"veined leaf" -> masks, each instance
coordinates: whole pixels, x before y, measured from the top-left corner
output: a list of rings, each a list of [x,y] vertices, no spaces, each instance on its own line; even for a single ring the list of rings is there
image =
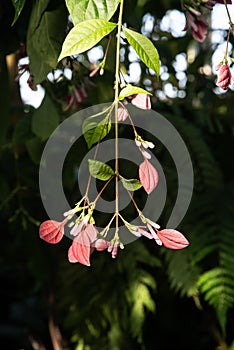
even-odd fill
[[[114,176],[114,170],[108,165],[100,161],[90,159],[88,160],[89,164],[89,171],[92,177],[105,181],[110,179],[113,174]]]
[[[158,183],[158,173],[157,171],[149,161],[145,158],[143,162],[140,164],[139,169],[139,177],[142,185],[147,193],[148,194],[149,194],[154,190]]]
[[[90,121],[84,121],[83,126],[83,132],[88,148],[92,148],[90,147],[97,142],[101,141],[110,131],[111,129],[111,121],[107,121],[106,117],[98,123],[93,121],[89,122]]]
[[[142,187],[142,185],[140,181],[136,179],[126,179],[122,177],[121,176],[121,181],[125,189],[129,190],[130,191],[135,191]]]
[[[65,57],[81,53],[88,50],[98,43],[101,39],[114,30],[117,25],[116,23],[109,22],[105,20],[95,19],[91,19],[93,20],[88,20],[77,24],[69,33],[66,38],[63,44],[62,50],[59,57],[58,61]]]
[[[155,72],[157,76],[159,75],[160,67],[160,65],[158,51],[150,40],[142,34],[136,32],[127,28],[123,27],[123,30],[127,40],[136,52],[144,64]]]
[[[151,93],[139,87],[133,86],[131,84],[127,84],[127,86],[121,90],[119,96],[119,100],[123,100],[126,97],[137,94],[147,94],[152,95]]]
[[[48,10],[49,4],[49,0],[39,0],[37,1],[33,1],[29,24],[27,34],[27,52],[30,58],[30,71],[33,75],[35,84],[41,83],[46,77],[49,72],[57,67],[57,60],[64,40],[67,21],[67,14],[65,4],[62,2],[57,2],[57,5],[52,9]]]
[[[14,25],[20,15],[21,11],[22,11],[25,4],[25,1],[27,0],[12,0],[12,3],[15,9],[15,15],[12,23],[12,27]]]
[[[89,266],[90,266],[90,255],[92,251],[91,248],[91,243],[96,239],[98,232],[95,226],[91,224],[88,224],[83,231],[82,231],[75,237],[71,246],[69,249],[68,254],[68,258],[71,263],[75,263],[78,262],[84,265]]]
[[[71,17],[74,24],[75,25],[81,22],[92,19],[101,19],[109,21],[115,12],[120,1],[121,0],[78,0],[80,1],[74,0],[66,0],[66,4]]]

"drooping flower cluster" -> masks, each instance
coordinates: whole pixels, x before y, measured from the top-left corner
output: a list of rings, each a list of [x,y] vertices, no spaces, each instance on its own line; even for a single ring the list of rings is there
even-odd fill
[[[48,220],[42,223],[39,231],[40,237],[48,243],[55,244],[61,241],[64,235],[64,230],[65,224],[69,229],[70,238],[73,240],[68,252],[68,259],[72,264],[77,262],[90,267],[90,256],[95,251],[106,251],[111,253],[112,258],[116,258],[118,253],[118,248],[123,249],[125,245],[121,242],[117,227],[114,237],[110,237],[109,233],[112,222],[116,219],[116,221],[121,220],[127,229],[135,236],[139,238],[143,236],[149,239],[154,239],[159,246],[163,245],[170,249],[181,249],[187,247],[189,243],[185,237],[177,230],[169,229],[160,230],[160,225],[145,217],[139,209],[134,200],[133,202],[138,212],[143,225],[139,226],[133,225],[126,220],[119,212],[115,212],[107,225],[99,232],[95,224],[93,214],[97,200],[106,187],[106,183],[94,201],[90,202],[87,194],[78,202],[74,208],[64,213],[65,218],[61,223],[54,220]],[[151,158],[149,151],[155,148],[153,142],[144,140],[137,132],[129,114],[123,103],[118,109],[118,121],[122,122],[129,118],[131,122],[135,136],[135,142],[144,159],[139,166],[139,180],[140,184],[139,189],[142,185],[148,195],[155,189],[158,183],[158,172],[149,161]],[[148,94],[138,94],[132,96],[130,100],[137,107],[143,109],[151,109],[150,99]],[[108,166],[104,163],[98,161],[88,160],[95,163],[104,172],[107,166],[109,172],[107,177],[110,181],[117,176],[121,179],[124,178],[116,173]],[[94,170],[93,176],[98,178],[99,171]],[[126,188],[129,193],[129,184]],[[89,174],[92,175],[91,169]]]
[[[208,28],[208,24],[206,20],[203,15],[199,12],[197,12],[197,16],[194,11],[189,10],[185,12],[186,18],[186,24],[184,30],[186,30],[189,28],[191,28],[191,33],[194,39],[199,42],[203,42],[205,39],[207,34]]]
[[[112,256],[112,258],[117,258],[118,248],[122,249],[125,247],[116,234],[110,241],[105,237],[110,227],[99,232],[98,231],[92,219],[92,223],[84,219],[79,224],[75,224],[69,234],[74,237],[71,245],[68,251],[68,260],[72,263],[80,263],[87,266],[90,266],[90,255],[95,251],[102,251],[107,250]],[[139,226],[132,225],[125,220],[120,216],[123,220],[126,227],[131,233],[138,237],[142,237],[143,236],[149,239],[154,239],[159,246],[163,245],[167,248],[172,249],[182,249],[188,246],[189,242],[187,240],[179,231],[172,229],[167,229],[159,230],[160,226],[149,219],[142,216],[141,218],[145,225]],[[70,214],[67,218],[61,222],[53,220],[47,220],[41,224],[39,231],[40,238],[48,243],[53,244],[59,243],[62,239],[64,235],[64,229],[65,225],[70,226],[68,222]],[[72,213],[71,209],[68,213]]]
[[[217,3],[224,4],[224,0],[185,0],[183,1],[182,2],[182,9],[184,10],[186,18],[186,24],[184,30],[188,30],[189,28],[191,29],[191,33],[194,39],[199,42],[203,42],[206,38],[206,37],[208,30],[208,24],[204,16],[203,12],[203,8],[205,8],[211,11],[213,8]],[[226,4],[230,4],[233,2],[230,0],[226,0]]]
[[[77,110],[80,106],[85,100],[87,96],[84,86],[78,87],[74,85],[72,85],[70,89],[68,94],[65,97],[65,102],[66,104],[63,109],[66,112],[71,109],[72,110]]]

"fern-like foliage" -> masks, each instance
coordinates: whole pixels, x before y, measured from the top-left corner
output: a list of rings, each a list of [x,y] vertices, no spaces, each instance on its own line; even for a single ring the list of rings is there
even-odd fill
[[[118,259],[113,263],[110,255],[106,253],[95,253],[92,257],[92,264],[96,267],[88,269],[80,265],[72,265],[68,264],[61,266],[60,278],[58,282],[60,286],[60,294],[58,297],[58,303],[60,312],[66,315],[64,322],[65,328],[74,332],[72,340],[80,350],[89,350],[89,346],[92,350],[104,349],[102,350],[125,348],[133,348],[142,343],[142,332],[145,319],[148,313],[155,311],[155,303],[152,296],[152,292],[156,290],[156,283],[152,274],[147,271],[160,265],[160,261],[149,253],[141,240],[139,240],[127,246],[123,254],[119,253]],[[102,334],[106,334],[105,338]]]
[[[234,213],[233,203],[234,199],[234,186],[230,187],[227,186],[224,190],[219,192],[219,201],[218,199],[215,206],[216,220],[216,226],[214,229],[214,235],[213,242],[210,246],[210,251],[207,251],[206,257],[210,254],[217,255],[217,265],[204,272],[200,277],[198,281],[198,286],[203,294],[206,301],[215,308],[219,322],[224,333],[225,332],[227,317],[227,311],[234,306],[234,255],[233,257],[234,249],[234,228],[232,224]]]
[[[234,199],[234,185],[227,185],[223,184],[221,169],[215,159],[212,151],[205,142],[205,138],[199,130],[192,125],[182,119],[174,117],[170,119],[179,130],[186,143],[194,165],[195,190],[190,208],[183,222],[183,230],[187,235],[190,241],[190,245],[187,249],[177,252],[172,252],[165,249],[165,257],[168,267],[168,274],[171,287],[182,295],[192,296],[199,305],[203,298],[207,302],[214,307],[219,322],[224,335],[226,326],[228,310],[234,306],[234,229],[233,225],[234,209],[233,205]]]

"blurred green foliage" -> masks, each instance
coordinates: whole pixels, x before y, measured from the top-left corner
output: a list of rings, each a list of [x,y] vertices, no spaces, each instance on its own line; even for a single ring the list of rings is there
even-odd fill
[[[220,95],[215,88],[215,77],[212,72],[205,74],[204,65],[210,66],[212,55],[216,47],[209,38],[205,44],[197,45],[189,34],[175,39],[171,33],[160,30],[160,24],[167,11],[179,8],[179,1],[126,0],[124,18],[131,28],[141,31],[145,13],[154,17],[154,26],[147,34],[153,41],[159,52],[162,65],[168,74],[165,80],[157,80],[142,64],[139,86],[151,90],[153,108],[164,115],[176,127],[188,147],[194,166],[195,186],[191,205],[180,227],[190,241],[189,248],[176,252],[157,247],[147,240],[138,240],[122,250],[115,262],[105,253],[93,253],[91,268],[70,264],[67,260],[66,252],[70,242],[66,238],[58,246],[50,246],[40,240],[38,234],[38,223],[47,219],[39,194],[38,175],[40,157],[47,138],[57,125],[75,111],[90,105],[111,101],[113,97],[114,55],[114,43],[110,44],[104,76],[95,75],[92,79],[88,76],[93,67],[84,53],[79,60],[65,60],[59,64],[59,77],[54,70],[64,37],[71,23],[67,23],[68,14],[63,0],[36,0],[13,2],[20,15],[14,25],[15,10],[11,0],[3,0],[0,4],[0,136],[1,140],[0,157],[1,244],[0,291],[0,349],[30,349],[123,350],[128,349],[141,350],[162,349],[199,350],[232,349],[234,342],[234,257],[234,191],[232,155],[233,151],[234,103],[232,90]],[[25,44],[34,83],[41,83],[46,92],[41,106],[37,109],[23,104],[19,94],[19,86],[15,79],[19,59],[25,55],[19,49],[21,43]],[[176,171],[170,156],[160,143],[156,148],[156,154],[165,172],[168,186],[167,204],[160,219],[160,224],[166,223],[176,198]],[[76,152],[67,159],[63,185],[72,206],[77,200],[78,191],[75,185]],[[187,58],[192,49],[195,53],[194,58],[187,65],[182,83],[175,66],[175,58],[181,53]],[[129,47],[123,42],[122,70],[129,70]],[[75,88],[83,96],[78,103],[69,105]],[[173,98],[167,95],[166,84],[170,84],[176,93]],[[68,79],[64,73],[65,68],[72,70],[72,78]],[[84,154],[87,149],[85,145],[79,149],[79,154]],[[101,44],[105,50],[108,40],[102,39]],[[54,79],[46,79],[48,72],[52,72]]]

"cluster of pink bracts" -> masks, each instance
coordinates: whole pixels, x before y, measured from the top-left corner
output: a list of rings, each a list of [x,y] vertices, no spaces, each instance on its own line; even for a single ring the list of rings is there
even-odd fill
[[[218,3],[220,4],[224,4],[224,0],[202,0],[198,1],[190,0],[185,0],[181,3],[183,3],[183,7],[185,12],[186,20],[186,24],[184,30],[191,29],[191,33],[194,39],[199,42],[203,42],[205,40],[208,30],[208,24],[205,18],[202,13],[202,8],[205,8],[209,10],[212,10],[214,6]],[[226,0],[226,4],[230,4],[233,2],[230,0]]]
[[[118,248],[123,249],[124,247],[118,236],[109,241],[105,237],[101,232],[100,234],[95,226],[91,211],[88,215],[83,214],[82,219],[77,218],[75,222],[68,222],[77,213],[75,208],[65,213],[66,219],[61,222],[53,220],[48,220],[42,223],[39,230],[40,237],[48,243],[55,244],[61,241],[64,235],[64,226],[72,227],[69,234],[73,237],[73,241],[68,251],[68,259],[72,264],[77,262],[90,267],[90,255],[95,250],[100,251],[107,250],[112,256],[112,258],[116,258],[118,252]],[[125,222],[126,229],[139,238],[143,236],[149,239],[154,239],[158,245],[163,245],[170,249],[182,249],[188,246],[189,242],[179,231],[172,229],[167,229],[159,230],[160,226],[149,219],[143,218],[144,226],[135,226]],[[149,194],[154,190],[158,182],[158,175],[157,171],[149,161],[151,155],[145,150],[154,148],[154,144],[148,141],[144,141],[139,135],[136,135],[135,143],[138,148],[144,157],[144,161],[139,165],[139,175],[140,181],[145,191]],[[142,109],[151,109],[150,99],[147,94],[132,95],[131,101],[134,105]],[[118,112],[118,119],[121,123],[128,117],[128,113],[123,105]]]
[[[124,247],[122,243],[118,240],[107,241],[100,236],[96,227],[94,224],[86,223],[81,230],[77,229],[76,234],[68,251],[68,259],[72,264],[77,262],[90,267],[90,255],[94,250],[101,251],[106,250],[112,254],[112,258],[116,258],[118,250],[118,248],[123,249]],[[189,242],[178,230],[168,229],[159,230],[155,227],[160,227],[156,224],[152,223],[152,225],[148,224],[143,228],[141,227],[136,227],[135,234],[139,237],[144,236],[150,239],[154,239],[158,245],[163,245],[170,249],[182,249],[188,246]],[[48,220],[42,223],[39,230],[40,238],[51,244],[55,244],[61,241],[64,235],[64,227],[68,221],[66,218],[64,221],[60,222],[53,220]]]
[[[208,30],[208,24],[203,14],[203,9],[205,8],[211,11],[217,3],[222,4],[232,4],[232,0],[198,0],[200,1],[194,0],[183,0],[182,3],[186,18],[186,24],[184,30],[191,29],[191,33],[194,39],[199,42],[203,42],[206,38]],[[216,85],[224,90],[227,90],[229,86],[233,81],[230,69],[227,63],[227,53],[224,59],[216,68],[218,72],[218,77]]]

